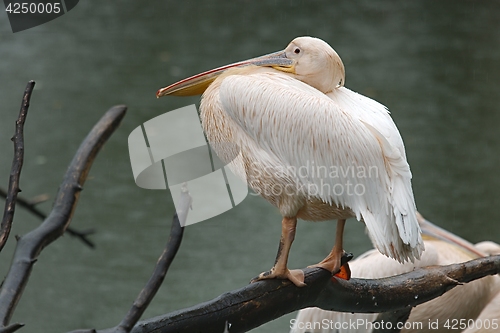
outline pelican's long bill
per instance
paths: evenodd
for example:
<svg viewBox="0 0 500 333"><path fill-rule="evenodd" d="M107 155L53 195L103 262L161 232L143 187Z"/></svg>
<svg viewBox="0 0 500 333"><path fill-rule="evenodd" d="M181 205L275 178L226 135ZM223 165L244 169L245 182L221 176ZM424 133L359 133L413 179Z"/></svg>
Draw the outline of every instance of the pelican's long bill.
<svg viewBox="0 0 500 333"><path fill-rule="evenodd" d="M284 51L280 51L255 58L234 63L203 72L182 80L163 88L159 89L156 94L157 98L168 95L181 96L190 96L202 94L211 83L219 76L227 70L231 68L240 67L251 65L266 67L272 67L287 72L294 72L294 61L287 58Z"/></svg>
<svg viewBox="0 0 500 333"><path fill-rule="evenodd" d="M424 218L421 214L417 212L417 219L421 228L423 237L428 240L437 239L448 243L453 244L464 250L468 251L480 257L488 256L487 254L482 252L470 242L440 227L432 223Z"/></svg>

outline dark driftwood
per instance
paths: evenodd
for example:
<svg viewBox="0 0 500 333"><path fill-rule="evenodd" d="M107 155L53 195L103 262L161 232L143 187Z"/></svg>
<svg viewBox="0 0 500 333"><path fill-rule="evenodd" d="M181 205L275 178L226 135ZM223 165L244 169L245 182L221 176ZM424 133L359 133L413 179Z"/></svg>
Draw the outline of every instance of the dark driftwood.
<svg viewBox="0 0 500 333"><path fill-rule="evenodd" d="M19 195L16 201L17 205L24 208L36 216L43 220L47 219L47 215L42 211L35 206L42 202L46 201L48 196L44 195L36 196L35 200L27 200ZM71 236L81 240L85 244L91 248L95 248L95 244L88 238L88 236L95 233L95 230L91 229L86 230L82 231L76 230L68 226L65 232ZM7 198L7 193L4 189L0 188L0 197Z"/></svg>
<svg viewBox="0 0 500 333"><path fill-rule="evenodd" d="M63 182L58 191L52 211L41 225L27 234L19 238L11 266L0 290L0 317L1 323L0 332L11 332L16 324L9 325L11 317L27 283L34 263L43 249L53 241L62 235L68 226L74 213L79 196L91 166L99 150L118 126L125 114L126 106L116 106L107 111L84 140L75 155L65 174Z"/></svg>
<svg viewBox="0 0 500 333"><path fill-rule="evenodd" d="M9 181L9 186L7 192L4 213L0 227L0 251L2 250L9 236L13 220L17 196L20 191L19 184L20 175L24 158L24 125L29 107L29 104L31 96L35 83L34 81L30 81L27 85L23 97L20 112L16 124L15 134L12 139L14 143L14 156Z"/></svg>
<svg viewBox="0 0 500 333"><path fill-rule="evenodd" d="M372 280L358 279L345 280L331 279L329 272L318 268L304 268L306 287L298 288L288 281L276 280L263 281L248 285L238 290L226 293L213 300L188 308L140 322L133 328L132 333L156 332L154 333L183 332L223 333L226 320L230 323L229 333L245 332L288 313L307 307L315 306L328 310L371 313L394 311L412 307L437 297L456 286L486 276L500 273L500 255L477 259L464 263L418 269L412 272L388 278Z"/></svg>

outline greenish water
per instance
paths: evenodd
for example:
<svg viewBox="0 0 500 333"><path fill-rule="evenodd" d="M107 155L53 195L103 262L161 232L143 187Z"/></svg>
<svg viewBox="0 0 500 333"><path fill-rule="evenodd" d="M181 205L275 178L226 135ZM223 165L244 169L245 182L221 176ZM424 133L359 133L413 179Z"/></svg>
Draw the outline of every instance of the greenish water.
<svg viewBox="0 0 500 333"><path fill-rule="evenodd" d="M11 138L25 85L31 78L37 82L26 126L26 158L21 180L22 195L28 198L44 192L54 196L66 168L81 140L106 109L115 104L128 104L129 111L121 126L97 157L71 225L78 229L96 228L94 251L66 235L47 248L40 256L13 320L24 322L28 332L61 332L88 327L105 328L117 325L148 278L168 236L173 205L168 192L141 190L133 181L127 146L127 135L143 122L167 111L198 102L199 98L155 98L156 89L192 74L224 64L282 49L296 36L311 35L327 40L338 52L346 65L346 86L388 105L403 137L414 178L413 185L418 208L428 219L474 242L489 239L500 243L499 209L500 119L500 27L498 3L473 1L405 2L396 7L390 1L333 2L312 1L260 2L130 1L82 1L70 13L39 27L12 34L4 11L0 15L0 186L6 187L12 156ZM205 222L187 227L184 240L163 286L143 317L148 318L205 301L243 285L273 264L281 230L279 212L262 199L250 196L236 208ZM335 223L301 223L291 252L290 267L302 267L319 261L329 252L334 240ZM358 255L371 247L362 224L354 221L347 223L344 248ZM40 221L18 207L12 235L26 233ZM287 332L292 314L258 328L254 332ZM0 275L6 274L15 244L13 236L0 256ZM52 201L39 206L48 213Z"/></svg>

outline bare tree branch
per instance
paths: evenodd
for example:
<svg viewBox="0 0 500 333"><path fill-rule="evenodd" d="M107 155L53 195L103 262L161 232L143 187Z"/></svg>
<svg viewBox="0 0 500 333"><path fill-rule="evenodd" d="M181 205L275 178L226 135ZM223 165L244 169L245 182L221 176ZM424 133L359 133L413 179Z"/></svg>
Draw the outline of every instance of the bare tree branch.
<svg viewBox="0 0 500 333"><path fill-rule="evenodd" d="M48 245L63 234L70 222L75 209L81 191L91 166L99 150L118 126L126 112L126 106L115 106L106 112L84 140L75 155L65 174L64 179L58 191L52 211L42 224L27 234L19 238L14 255L12 264L0 290L0 317L2 329L6 330L16 306L28 281L33 265L41 251Z"/></svg>
<svg viewBox="0 0 500 333"><path fill-rule="evenodd" d="M114 331L116 333L128 333L138 321L154 297L160 287L173 260L180 246L184 230L180 223L176 213L172 222L170 237L164 250L159 258L154 271L150 279L140 293L127 314Z"/></svg>
<svg viewBox="0 0 500 333"><path fill-rule="evenodd" d="M457 285L469 282L488 275L500 274L500 255L496 255L472 260L464 263L460 263L444 266L432 266L412 271L412 272L392 277L374 280L354 279L347 281L341 280L328 284L319 296L315 305L325 310L365 313L393 311L408 306L415 306L440 296ZM332 298L342 299L340 304L332 304Z"/></svg>
<svg viewBox="0 0 500 333"><path fill-rule="evenodd" d="M24 158L24 125L29 107L30 100L35 83L34 81L29 81L26 87L23 97L20 112L17 120L15 133L12 139L14 143L14 156L9 181L9 187L7 193L4 213L0 227L0 251L2 250L9 236L13 220L17 196L20 191L19 184L19 180Z"/></svg>
<svg viewBox="0 0 500 333"><path fill-rule="evenodd" d="M27 200L22 197L23 196L18 196L17 199L16 203L27 210L31 213L40 218L43 220L47 217L47 215L36 207L37 203L33 203L31 200ZM7 191L0 187L0 197L6 199L8 194L7 195Z"/></svg>
<svg viewBox="0 0 500 333"><path fill-rule="evenodd" d="M1 329L1 332L4 333L11 333L16 331L24 326L24 324L18 323L13 323L15 324L11 324Z"/></svg>
<svg viewBox="0 0 500 333"><path fill-rule="evenodd" d="M172 223L170 237L164 250L159 258L152 275L146 285L141 291L129 311L119 325L110 332L119 333L128 333L138 321L148 306L163 282L169 267L173 260L181 243L184 228L180 226L177 214L175 214Z"/></svg>
<svg viewBox="0 0 500 333"><path fill-rule="evenodd" d="M457 285L486 276L500 273L500 255L471 260L465 263L442 266L433 266L416 270L412 272L388 278L371 280L360 279L342 280L331 277L329 272L318 268L304 268L306 287L300 288L285 280L268 280L250 284L240 289L226 293L210 301L185 309L139 322L131 332L136 333L156 332L154 333L187 332L220 333L224 331L226 321L231 324L230 333L245 332L288 313L307 307L319 307L326 310L369 313L386 312L407 309L430 300L443 294Z"/></svg>
<svg viewBox="0 0 500 333"><path fill-rule="evenodd" d="M36 196L35 200L27 200L20 196L17 197L17 204L43 220L47 219L47 214L46 214L35 206L41 202L46 201L47 195ZM95 233L95 230L89 229L83 231L79 231L72 228L68 226L66 233L81 240L83 243L92 248L95 248L95 244L87 237L90 235ZM6 198L7 194L4 189L0 188L0 197Z"/></svg>
<svg viewBox="0 0 500 333"><path fill-rule="evenodd" d="M122 321L115 327L105 331L109 333L129 333L142 315L160 287L177 252L181 243L188 211L191 206L192 200L185 183L180 199L179 208L173 218L170 235L169 239L164 250L159 258L153 274L134 302L131 308ZM95 329L89 329L87 330L76 330L69 333L96 333Z"/></svg>
<svg viewBox="0 0 500 333"><path fill-rule="evenodd" d="M129 333L142 315L160 287L173 260L180 246L184 230L179 219L179 215L182 213L176 213L173 218L170 236L165 248L157 262L154 272L144 288L143 288L127 314L118 326L114 329L113 333ZM189 199L184 201L187 203L186 210L188 209L191 203L190 196Z"/></svg>

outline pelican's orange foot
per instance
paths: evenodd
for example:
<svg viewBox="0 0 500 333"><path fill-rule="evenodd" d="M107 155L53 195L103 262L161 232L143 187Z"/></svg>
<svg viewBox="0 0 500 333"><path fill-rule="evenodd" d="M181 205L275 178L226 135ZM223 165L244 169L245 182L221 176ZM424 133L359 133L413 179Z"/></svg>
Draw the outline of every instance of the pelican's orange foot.
<svg viewBox="0 0 500 333"><path fill-rule="evenodd" d="M251 284L252 283L263 280L270 279L288 279L298 287L303 287L307 285L304 282L304 272L298 269L296 270L289 270L286 268L279 273L274 267L269 271L263 272L257 277L251 280Z"/></svg>
<svg viewBox="0 0 500 333"><path fill-rule="evenodd" d="M351 276L351 272L348 263L348 261L352 259L353 255L350 253L345 253L343 250L340 254L336 251L332 251L329 256L319 263L314 265L307 266L311 268L318 267L330 271L334 276L345 280L349 280Z"/></svg>
<svg viewBox="0 0 500 333"><path fill-rule="evenodd" d="M342 266L341 259L342 253L337 254L339 255L330 255L318 264L308 266L308 268L321 268L326 270L332 273L332 274L336 274L340 272Z"/></svg>
<svg viewBox="0 0 500 333"><path fill-rule="evenodd" d="M348 263L346 263L342 265L339 272L333 275L333 277L337 277L341 279L348 280L351 278L351 272Z"/></svg>

